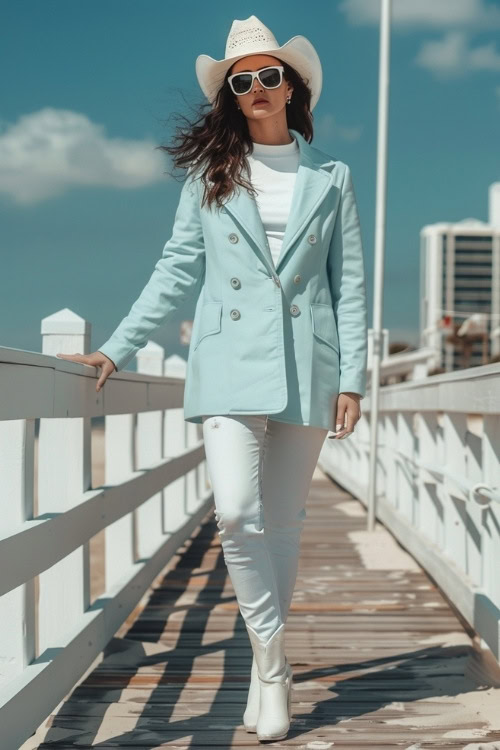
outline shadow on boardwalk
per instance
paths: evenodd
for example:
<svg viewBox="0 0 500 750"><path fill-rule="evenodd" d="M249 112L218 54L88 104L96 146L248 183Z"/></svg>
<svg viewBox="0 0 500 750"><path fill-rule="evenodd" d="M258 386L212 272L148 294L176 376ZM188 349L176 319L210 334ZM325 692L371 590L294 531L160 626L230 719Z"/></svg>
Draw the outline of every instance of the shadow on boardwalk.
<svg viewBox="0 0 500 750"><path fill-rule="evenodd" d="M142 609L112 639L99 662L21 750L85 748L251 748L268 745L312 750L404 747L413 750L428 748L500 748L500 681L437 587L379 523L372 534L366 532L365 508L317 469L308 501L298 578L287 626L287 653L294 672L292 725L285 741L262 744L242 727L252 656L247 633L228 577L212 512L192 538L181 548L152 587Z"/></svg>

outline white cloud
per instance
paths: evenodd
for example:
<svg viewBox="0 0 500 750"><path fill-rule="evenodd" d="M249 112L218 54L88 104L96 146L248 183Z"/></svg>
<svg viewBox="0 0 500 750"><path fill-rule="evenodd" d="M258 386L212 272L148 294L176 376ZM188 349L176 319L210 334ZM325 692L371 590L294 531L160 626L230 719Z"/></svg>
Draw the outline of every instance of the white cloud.
<svg viewBox="0 0 500 750"><path fill-rule="evenodd" d="M138 188L154 183L163 177L164 162L160 151L154 149L157 144L147 140L131 140L107 137L103 126L92 122L86 115L68 110L46 107L38 111L21 116L15 124L2 123L0 127L0 191L8 195L20 204L32 204L54 196L60 195L73 186L102 186L122 188Z"/></svg>
<svg viewBox="0 0 500 750"><path fill-rule="evenodd" d="M361 137L362 127L360 126L344 126L337 124L335 116L332 114L325 114L317 121L315 121L314 128L315 132L325 138L333 137L337 137L342 140L352 142L357 141Z"/></svg>
<svg viewBox="0 0 500 750"><path fill-rule="evenodd" d="M462 28L469 30L492 30L500 27L500 8L495 4L489 3L485 0L393 0L392 4L391 21L395 27L412 29L439 29ZM347 21L353 25L378 25L380 16L380 2L373 0L342 0L338 8L345 14Z"/></svg>
<svg viewBox="0 0 500 750"><path fill-rule="evenodd" d="M460 31L450 31L441 39L424 42L415 60L416 64L427 69L442 78L457 77L469 72L486 71L500 72L500 55L493 42L477 46L472 49L466 34Z"/></svg>

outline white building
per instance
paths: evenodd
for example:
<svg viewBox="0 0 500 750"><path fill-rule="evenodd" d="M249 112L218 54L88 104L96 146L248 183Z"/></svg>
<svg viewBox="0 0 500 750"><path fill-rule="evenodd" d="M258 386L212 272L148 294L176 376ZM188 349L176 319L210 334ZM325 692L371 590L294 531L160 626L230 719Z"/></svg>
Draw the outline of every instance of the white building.
<svg viewBox="0 0 500 750"><path fill-rule="evenodd" d="M435 365L448 371L462 367L462 352L460 347L445 340L472 315L483 314L486 325L487 337L485 343L479 339L471 343L470 366L482 364L483 345L489 357L500 353L500 183L494 183L489 189L489 222L484 222L471 217L455 223L445 222L424 226L420 234L420 286L421 290L420 323L421 347L431 347L435 352Z"/></svg>

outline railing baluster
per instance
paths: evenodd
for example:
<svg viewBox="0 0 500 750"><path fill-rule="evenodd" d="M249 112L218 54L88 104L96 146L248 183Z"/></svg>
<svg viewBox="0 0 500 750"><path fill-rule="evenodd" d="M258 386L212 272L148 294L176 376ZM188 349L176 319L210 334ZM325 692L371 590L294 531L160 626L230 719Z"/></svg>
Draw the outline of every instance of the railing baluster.
<svg viewBox="0 0 500 750"><path fill-rule="evenodd" d="M114 414L105 416L105 484L118 484L129 478L135 470L135 436L136 414ZM134 513L130 513L106 527L105 532L105 589L107 590L120 580L124 574L128 572L132 566L136 556L136 530Z"/></svg>
<svg viewBox="0 0 500 750"><path fill-rule="evenodd" d="M28 519L34 518L34 467L35 419L21 420L0 421L0 496L3 500L2 505L2 527L5 533L15 529ZM31 580L0 597L0 686L4 685L11 679L22 672L35 656L36 644L35 611L35 581ZM23 555L26 551L19 549L18 554ZM12 559L12 565L16 565L16 561Z"/></svg>
<svg viewBox="0 0 500 750"><path fill-rule="evenodd" d="M91 488L91 429L90 418L84 417L69 418L65 417L40 419L38 459L38 515L63 513L81 502L83 492ZM38 646L38 655L52 647L58 647L62 638L77 626L90 602L89 549L87 543L39 575ZM59 352L74 352L89 353L90 324L69 310L65 309L42 320L43 353L55 355ZM71 374L55 370L55 394L64 390L66 382L72 378ZM81 389L92 387L92 382L82 378Z"/></svg>
<svg viewBox="0 0 500 750"><path fill-rule="evenodd" d="M188 500L187 479L185 475L177 479L164 489L164 531L170 533L174 532L188 519ZM174 457L186 449L186 426L182 408L169 409L165 419L164 428L165 456ZM164 360L164 375L168 376L185 378L186 370L186 362L177 355L173 355Z"/></svg>
<svg viewBox="0 0 500 750"><path fill-rule="evenodd" d="M444 551L465 574L468 568L466 543L465 509L464 502L467 498L465 494L456 484L445 477L443 483L445 506L444 510L445 516L445 526L446 534ZM447 413L444 417L444 442L446 453L444 465L448 471L459 475L464 474L466 418L465 414Z"/></svg>
<svg viewBox="0 0 500 750"><path fill-rule="evenodd" d="M441 523L440 519L442 506L442 502L438 495L438 482L432 474L424 469L420 469L418 477L419 517L416 527L428 536L431 543L439 544L441 532ZM437 420L435 412L419 412L418 418L419 455L421 462L431 464L436 461Z"/></svg>
<svg viewBox="0 0 500 750"><path fill-rule="evenodd" d="M164 431L163 424L165 412L161 410L138 413L137 418L136 453L138 469L146 468L164 457L163 442ZM165 538L162 526L162 492L159 492L144 502L136 511L136 530L137 534L136 545L138 559L150 556ZM136 355L137 365L137 371L144 374L155 376L163 376L164 351L163 347L151 341Z"/></svg>
<svg viewBox="0 0 500 750"><path fill-rule="evenodd" d="M466 502L464 510L466 530L465 536L467 567L467 574L475 585L482 586L482 564L481 564L485 507L475 502ZM467 430L464 436L464 449L465 459L462 471L468 486L472 486L483 481L482 465L483 461L482 450L482 438L483 422L482 415L467 415Z"/></svg>
<svg viewBox="0 0 500 750"><path fill-rule="evenodd" d="M378 438L382 444L379 454L381 460L383 464L383 471L378 472L377 483L377 489L378 493L383 492L387 498L389 498L394 507L399 508L401 503L400 486L401 457L398 455L394 461L394 451L398 449L398 425L397 414L390 412L382 415L380 427L378 431Z"/></svg>
<svg viewBox="0 0 500 750"><path fill-rule="evenodd" d="M397 415L397 444L401 455L398 465L397 479L398 493L398 509L409 522L413 522L414 505L415 501L416 484L414 480L414 467L413 463L415 454L414 449L415 437L413 429L413 413L408 411L400 411Z"/></svg>

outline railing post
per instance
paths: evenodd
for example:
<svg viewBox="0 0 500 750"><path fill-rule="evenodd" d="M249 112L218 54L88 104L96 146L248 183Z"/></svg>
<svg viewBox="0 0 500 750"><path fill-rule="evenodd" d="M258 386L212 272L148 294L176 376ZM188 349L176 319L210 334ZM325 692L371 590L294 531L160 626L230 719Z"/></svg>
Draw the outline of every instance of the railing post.
<svg viewBox="0 0 500 750"><path fill-rule="evenodd" d="M105 415L104 441L105 449L105 484L118 484L129 478L136 468L136 455L135 444L137 415L133 413ZM136 536L135 513L129 513L105 528L105 591L109 591L131 568L135 560L136 546Z"/></svg>
<svg viewBox="0 0 500 750"><path fill-rule="evenodd" d="M63 513L81 502L83 492L91 488L91 427L90 418L40 418L38 456L38 515ZM53 646L58 647L61 636L76 626L90 603L89 546L88 542L39 576L39 610L38 655ZM78 352L83 354L89 352L91 326L89 322L66 308L43 319L41 327L43 354L55 355L59 352ZM55 370L55 391L64 391L64 382L74 376ZM94 383L82 377L82 388L92 388Z"/></svg>
<svg viewBox="0 0 500 750"><path fill-rule="evenodd" d="M160 491L144 502L136 511L136 554L138 558L148 557L157 549L165 538L162 526L162 492ZM143 469L162 459L164 455L163 446L163 424L165 411L158 410L139 413L137 417L137 430L136 445L137 469ZM137 372L154 376L163 376L164 348L150 340L147 345L136 354Z"/></svg>
<svg viewBox="0 0 500 750"><path fill-rule="evenodd" d="M0 496L5 500L2 504L2 526L6 533L17 528L34 515L33 493L34 485L34 447L35 443L34 420L14 420L0 421ZM34 579L0 597L0 687L16 676L20 674L36 655L35 631L35 598Z"/></svg>
<svg viewBox="0 0 500 750"><path fill-rule="evenodd" d="M181 526L187 520L189 513L187 482L186 476L182 476L167 486L164 491L164 533L172 533ZM186 426L183 407L173 409L169 409L165 414L164 429L165 456L174 457L186 449ZM172 377L185 378L186 374L186 361L177 355L172 355L164 360L164 375Z"/></svg>

